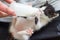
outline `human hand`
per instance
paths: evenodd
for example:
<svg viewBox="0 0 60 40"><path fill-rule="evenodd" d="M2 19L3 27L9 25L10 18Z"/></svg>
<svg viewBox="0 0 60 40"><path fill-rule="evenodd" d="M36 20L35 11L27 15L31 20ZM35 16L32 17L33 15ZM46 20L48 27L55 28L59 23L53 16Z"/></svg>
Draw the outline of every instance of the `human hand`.
<svg viewBox="0 0 60 40"><path fill-rule="evenodd" d="M16 15L14 11L15 10L13 10L6 5L4 4L0 1L0 17L12 16L15 16Z"/></svg>
<svg viewBox="0 0 60 40"><path fill-rule="evenodd" d="M5 0L6 2L10 4L11 3L15 0Z"/></svg>

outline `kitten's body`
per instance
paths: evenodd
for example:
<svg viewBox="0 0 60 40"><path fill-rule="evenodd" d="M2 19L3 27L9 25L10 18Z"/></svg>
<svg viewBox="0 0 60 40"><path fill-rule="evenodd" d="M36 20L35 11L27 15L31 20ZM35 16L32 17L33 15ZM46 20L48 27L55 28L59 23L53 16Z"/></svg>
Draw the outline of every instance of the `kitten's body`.
<svg viewBox="0 0 60 40"><path fill-rule="evenodd" d="M38 8L33 8L33 7L26 7L25 5L22 6L22 4L21 5L15 3L15 4L11 5L11 8L14 9L17 14L17 16L20 16L20 17L15 17L15 18L13 18L12 25L11 24L10 31L12 34L14 38L18 39L18 40L28 40L31 35L30 35L26 32L26 29L29 29L29 28L33 29L33 33L34 31L38 30L47 24L49 22L58 16L58 14L55 13L55 11L53 12L51 11L52 9L50 11L48 9L50 9L49 7L54 8L51 6L48 7L48 5L50 5L50 4L44 5L47 6L46 9L44 7L43 10L40 8L40 10ZM15 5L16 4L16 7L14 8ZM27 8L24 8L24 6ZM24 18L24 17L27 17L27 18ZM37 23L34 22L37 21ZM25 10L23 11L23 9ZM49 14L48 16L47 14ZM37 20L35 18L37 18ZM22 6L22 7L19 6ZM17 7L19 7L17 8ZM45 10L47 10L45 11ZM19 13L21 13L19 14ZM24 14L24 13L26 13ZM53 15L51 16L51 15ZM17 5L18 5L18 6ZM20 9L21 8L21 9ZM22 9L23 8L23 9ZM16 9L17 9L17 10ZM18 10L19 9L19 10ZM44 11L43 11L44 10ZM52 14L53 13L53 14ZM20 14L21 14L21 15Z"/></svg>

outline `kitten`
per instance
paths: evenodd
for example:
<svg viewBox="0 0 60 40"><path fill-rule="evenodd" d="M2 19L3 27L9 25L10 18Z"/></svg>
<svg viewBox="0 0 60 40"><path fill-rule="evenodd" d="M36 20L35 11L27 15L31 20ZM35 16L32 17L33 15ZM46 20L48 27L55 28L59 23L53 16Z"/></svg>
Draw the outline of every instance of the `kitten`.
<svg viewBox="0 0 60 40"><path fill-rule="evenodd" d="M10 26L10 30L9 31L12 33L13 36L15 39L18 39L18 40L28 40L30 36L33 34L34 31L37 31L42 28L43 26L45 26L46 24L55 18L59 16L60 15L55 13L55 9L50 4L48 4L48 2L46 2L46 4L43 5L41 8L34 8L34 7L31 7L27 5L21 4L20 3L13 2L10 4L10 6L13 10L15 10L15 12L17 16L16 17L13 17L13 20L11 26ZM28 33L27 30L30 30ZM30 32L31 32L31 35L30 35ZM31 30L30 29L31 29Z"/></svg>

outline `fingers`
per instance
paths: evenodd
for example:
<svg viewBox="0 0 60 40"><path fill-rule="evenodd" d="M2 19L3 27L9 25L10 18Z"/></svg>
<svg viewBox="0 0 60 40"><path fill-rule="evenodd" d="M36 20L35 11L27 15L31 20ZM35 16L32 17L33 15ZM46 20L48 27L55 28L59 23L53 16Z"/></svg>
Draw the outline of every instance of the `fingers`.
<svg viewBox="0 0 60 40"><path fill-rule="evenodd" d="M8 7L0 1L0 11L7 13L8 15L12 15L15 16L16 15L14 11L10 8Z"/></svg>
<svg viewBox="0 0 60 40"><path fill-rule="evenodd" d="M10 4L11 3L15 0L5 0L6 2Z"/></svg>
<svg viewBox="0 0 60 40"><path fill-rule="evenodd" d="M10 8L6 8L6 13L10 14L8 15L16 16L16 15L14 11L15 10L13 10Z"/></svg>
<svg viewBox="0 0 60 40"><path fill-rule="evenodd" d="M3 17L5 17L9 15L1 11L0 12L0 18Z"/></svg>

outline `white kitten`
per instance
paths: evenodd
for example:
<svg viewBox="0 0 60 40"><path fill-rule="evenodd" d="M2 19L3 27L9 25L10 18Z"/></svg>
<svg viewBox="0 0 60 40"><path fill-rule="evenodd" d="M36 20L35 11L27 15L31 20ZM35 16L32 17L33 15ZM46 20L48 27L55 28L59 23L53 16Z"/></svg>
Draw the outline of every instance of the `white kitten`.
<svg viewBox="0 0 60 40"><path fill-rule="evenodd" d="M55 17L49 18L49 17L45 15L43 10L45 10L46 6L45 6L41 8L34 8L34 7L23 4L17 3L15 1L11 3L10 6L15 12L17 16L18 16L20 17L16 17L14 18L13 16L13 20L10 28L10 32L12 33L13 37L19 40L28 40L31 35L26 32L27 31L25 30L30 28L34 30L31 32L33 32L40 29L41 28L53 19L57 17L59 15L53 16ZM36 25L35 23L35 17L37 17L38 21ZM28 18L23 18L26 17Z"/></svg>

